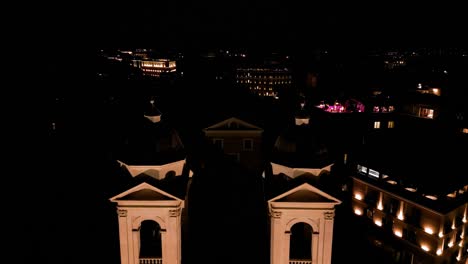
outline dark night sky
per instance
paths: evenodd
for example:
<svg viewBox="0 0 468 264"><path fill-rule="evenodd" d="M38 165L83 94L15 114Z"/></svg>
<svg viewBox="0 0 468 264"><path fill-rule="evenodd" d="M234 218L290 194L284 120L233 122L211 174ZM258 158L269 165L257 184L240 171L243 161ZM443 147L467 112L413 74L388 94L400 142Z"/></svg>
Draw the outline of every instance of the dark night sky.
<svg viewBox="0 0 468 264"><path fill-rule="evenodd" d="M305 48L309 46L352 46L356 45L372 46L393 44L408 45L408 42L429 43L439 46L461 40L467 21L461 7L455 5L439 4L420 6L412 6L390 2L376 4L349 3L298 1L261 0L241 1L161 1L142 3L137 2L81 5L54 6L54 9L42 6L46 11L32 15L38 18L31 26L40 34L56 39L52 44L67 42L73 45L83 42L92 46L210 47L228 46L239 47Z"/></svg>

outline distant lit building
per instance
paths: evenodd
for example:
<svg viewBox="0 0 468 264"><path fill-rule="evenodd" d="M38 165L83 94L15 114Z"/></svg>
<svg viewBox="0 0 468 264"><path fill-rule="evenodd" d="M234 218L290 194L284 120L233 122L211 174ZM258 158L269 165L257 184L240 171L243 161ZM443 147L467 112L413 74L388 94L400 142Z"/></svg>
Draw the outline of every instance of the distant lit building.
<svg viewBox="0 0 468 264"><path fill-rule="evenodd" d="M142 60L136 59L131 61L133 66L142 70L143 75L154 77L159 77L164 74L171 73L175 73L176 71L176 61L166 59L146 60Z"/></svg>
<svg viewBox="0 0 468 264"><path fill-rule="evenodd" d="M289 68L272 65L267 66L257 67L250 67L238 68L236 71L236 84L240 87L242 87L254 94L261 96L265 96L278 97L284 91L291 89L292 85L292 74Z"/></svg>
<svg viewBox="0 0 468 264"><path fill-rule="evenodd" d="M378 130L381 129L390 129L395 128L396 124L397 115L395 111L395 102L394 98L386 94L379 90L375 90L372 94L366 101L367 109L366 109L369 114L369 128Z"/></svg>
<svg viewBox="0 0 468 264"><path fill-rule="evenodd" d="M441 113L442 100L440 99L441 93L441 88L426 87L419 83L416 89L410 93L404 98L402 108L402 112L408 114L412 116L429 119L438 119Z"/></svg>

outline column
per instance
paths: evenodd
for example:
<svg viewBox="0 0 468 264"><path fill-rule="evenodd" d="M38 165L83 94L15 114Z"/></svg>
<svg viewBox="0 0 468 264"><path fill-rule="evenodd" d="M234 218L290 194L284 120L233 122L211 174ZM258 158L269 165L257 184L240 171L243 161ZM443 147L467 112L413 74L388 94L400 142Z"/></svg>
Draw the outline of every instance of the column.
<svg viewBox="0 0 468 264"><path fill-rule="evenodd" d="M128 244L127 227L127 210L119 209L117 209L119 225L119 230L120 250L121 264L129 264Z"/></svg>
<svg viewBox="0 0 468 264"><path fill-rule="evenodd" d="M134 229L132 230L133 246L133 256L134 262L135 264L139 263L140 241L140 236L139 227L138 229Z"/></svg>
<svg viewBox="0 0 468 264"><path fill-rule="evenodd" d="M285 264L283 263L282 262L282 238L283 238L281 233L285 231L281 229L281 212L277 211L270 211L271 230L270 237L271 235L270 250L270 263L273 264Z"/></svg>
<svg viewBox="0 0 468 264"><path fill-rule="evenodd" d="M282 241L284 250L282 250L283 256L282 254L283 261L280 263L289 263L290 261L290 242L291 232L286 230L283 236L283 240Z"/></svg>
<svg viewBox="0 0 468 264"><path fill-rule="evenodd" d="M166 255L163 258L163 263L172 264L180 264L181 251L180 244L181 246L180 239L181 241L180 232L180 220L181 208L177 208L169 210L169 216L167 224L167 234L165 238L164 246Z"/></svg>
<svg viewBox="0 0 468 264"><path fill-rule="evenodd" d="M330 264L331 262L332 245L333 239L333 231L334 215L334 211L329 211L324 213L325 224L324 231L324 236L325 236L324 240L323 261L322 263L326 264Z"/></svg>
<svg viewBox="0 0 468 264"><path fill-rule="evenodd" d="M311 251L312 255L312 264L318 264L317 259L318 259L318 255L319 237L319 233L317 232L313 232L312 237L312 247Z"/></svg>

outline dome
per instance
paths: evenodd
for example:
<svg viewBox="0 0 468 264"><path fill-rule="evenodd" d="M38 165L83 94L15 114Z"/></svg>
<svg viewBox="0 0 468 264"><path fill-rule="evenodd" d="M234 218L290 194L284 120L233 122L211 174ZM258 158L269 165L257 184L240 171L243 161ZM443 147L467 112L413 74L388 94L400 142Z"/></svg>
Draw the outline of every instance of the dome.
<svg viewBox="0 0 468 264"><path fill-rule="evenodd" d="M154 106L154 102L151 103L144 116L141 120L127 137L122 151L121 160L130 165L161 165L181 160L185 158L184 146L176 130L169 125L166 121L160 119L156 122L152 119L147 117L162 116L158 109Z"/></svg>
<svg viewBox="0 0 468 264"><path fill-rule="evenodd" d="M332 163L330 158L325 135L319 127L315 124L303 124L297 125L297 122L295 126L291 126L278 136L274 145L272 157L272 162L290 167L299 168L322 168Z"/></svg>

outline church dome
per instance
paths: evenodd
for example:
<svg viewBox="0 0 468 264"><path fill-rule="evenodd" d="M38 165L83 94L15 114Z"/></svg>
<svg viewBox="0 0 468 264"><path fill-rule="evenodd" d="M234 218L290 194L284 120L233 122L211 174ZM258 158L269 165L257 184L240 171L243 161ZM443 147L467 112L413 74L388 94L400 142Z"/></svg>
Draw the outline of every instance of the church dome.
<svg viewBox="0 0 468 264"><path fill-rule="evenodd" d="M141 120L131 132L126 139L122 153L121 160L130 165L158 165L165 164L181 160L185 158L184 147L177 131L168 124L165 120L161 119L161 113L154 104L153 99L144 113L144 115Z"/></svg>
<svg viewBox="0 0 468 264"><path fill-rule="evenodd" d="M297 122L298 118L310 120L310 116L304 109L302 105L300 112L299 110L295 116L295 125L289 127L278 136L275 142L272 155L272 162L290 167L301 168L321 168L331 164L326 139L326 135L323 128L316 123L302 122Z"/></svg>

